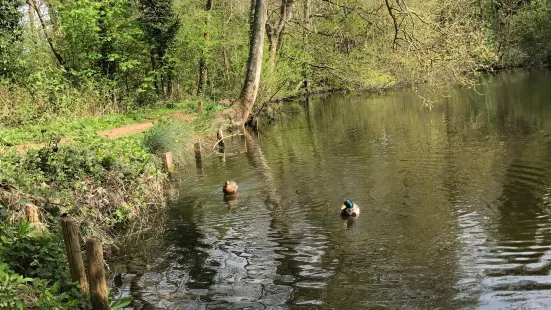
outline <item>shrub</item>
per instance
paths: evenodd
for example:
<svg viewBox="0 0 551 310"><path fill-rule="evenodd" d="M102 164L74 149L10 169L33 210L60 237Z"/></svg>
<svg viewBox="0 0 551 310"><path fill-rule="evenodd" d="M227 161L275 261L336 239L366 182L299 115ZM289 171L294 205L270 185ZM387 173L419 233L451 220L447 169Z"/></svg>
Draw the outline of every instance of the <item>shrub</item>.
<svg viewBox="0 0 551 310"><path fill-rule="evenodd" d="M161 120L152 128L147 132L144 138L144 144L148 151L155 154L160 154L166 152L172 152L174 160L176 164L183 165L189 161L191 157L191 151L192 146L197 139L197 136L205 133L212 129L212 121L207 117L203 117L190 122L182 122L166 120Z"/></svg>
<svg viewBox="0 0 551 310"><path fill-rule="evenodd" d="M67 261L60 238L45 231L41 232L32 230L33 224L21 220L15 225L10 225L5 222L0 223L0 272L0 290L4 293L0 294L0 309L25 309L29 307L37 309L87 309L87 296L82 294L76 284L72 283L67 266Z"/></svg>

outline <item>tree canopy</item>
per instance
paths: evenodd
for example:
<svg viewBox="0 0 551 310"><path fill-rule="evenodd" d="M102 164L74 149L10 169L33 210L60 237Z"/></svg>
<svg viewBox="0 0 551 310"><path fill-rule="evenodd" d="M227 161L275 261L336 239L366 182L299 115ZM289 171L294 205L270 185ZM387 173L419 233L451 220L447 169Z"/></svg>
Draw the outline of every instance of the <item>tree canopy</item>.
<svg viewBox="0 0 551 310"><path fill-rule="evenodd" d="M238 97L244 86L255 0L105 0L101 1L87 0L6 0L0 6L0 123L9 126L70 115L85 115L132 109L141 106L178 100L198 94L216 100ZM401 0L267 0L266 33L263 60L265 66L257 100L275 99L304 93L305 80L311 91L342 89L356 91L379 89L405 84L428 83L443 85L472 82L475 72L513 66L547 64L551 54L551 2L543 0L503 1Z"/></svg>

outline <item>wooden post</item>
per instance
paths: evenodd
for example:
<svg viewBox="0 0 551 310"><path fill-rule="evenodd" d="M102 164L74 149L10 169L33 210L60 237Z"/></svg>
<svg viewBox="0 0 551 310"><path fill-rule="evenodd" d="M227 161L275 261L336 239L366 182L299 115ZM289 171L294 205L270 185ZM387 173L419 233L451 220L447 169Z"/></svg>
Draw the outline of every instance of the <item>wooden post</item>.
<svg viewBox="0 0 551 310"><path fill-rule="evenodd" d="M194 144L194 148L196 163L198 163L202 162L202 156L201 145L200 143L196 143Z"/></svg>
<svg viewBox="0 0 551 310"><path fill-rule="evenodd" d="M203 105L202 101L199 101L198 103L197 110L197 114L202 114L203 109Z"/></svg>
<svg viewBox="0 0 551 310"><path fill-rule="evenodd" d="M162 154L163 165L166 172L170 174L174 173L174 166L172 154L171 152L167 152Z"/></svg>
<svg viewBox="0 0 551 310"><path fill-rule="evenodd" d="M73 282L79 282L82 292L88 292L88 284L86 279L86 275L79 242L78 229L76 222L70 219L65 216L61 219L61 226L70 270L71 274L71 278Z"/></svg>
<svg viewBox="0 0 551 310"><path fill-rule="evenodd" d="M109 310L107 287L105 277L103 253L102 243L93 239L89 239L86 243L86 250L89 274L89 283L92 306L92 310Z"/></svg>
<svg viewBox="0 0 551 310"><path fill-rule="evenodd" d="M225 149L225 144L223 140L224 138L223 132L221 128L219 128L216 135L218 140L218 148L219 152L224 153Z"/></svg>
<svg viewBox="0 0 551 310"><path fill-rule="evenodd" d="M31 204L27 204L26 207L26 209L27 221L34 224L33 228L31 229L35 231L40 229L39 224L40 226L40 221L39 216L37 211L37 207Z"/></svg>
<svg viewBox="0 0 551 310"><path fill-rule="evenodd" d="M197 172L199 176L203 176L202 155L201 147L200 143L195 143L194 146L195 157L196 163Z"/></svg>

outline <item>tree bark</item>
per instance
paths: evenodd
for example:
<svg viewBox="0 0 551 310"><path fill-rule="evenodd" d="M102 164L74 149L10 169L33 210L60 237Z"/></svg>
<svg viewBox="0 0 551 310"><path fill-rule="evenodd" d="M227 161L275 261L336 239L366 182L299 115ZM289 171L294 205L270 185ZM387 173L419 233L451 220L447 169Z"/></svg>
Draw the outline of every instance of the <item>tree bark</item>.
<svg viewBox="0 0 551 310"><path fill-rule="evenodd" d="M86 242L86 249L89 277L89 285L91 301L93 310L109 310L109 306L107 288L104 266L105 264L103 256L103 247L101 242L91 239Z"/></svg>
<svg viewBox="0 0 551 310"><path fill-rule="evenodd" d="M265 28L267 15L266 0L251 0L255 2L254 7L254 17L251 26L250 46L247 67L247 71L243 88L241 93L240 100L242 111L242 121L244 125L247 121L254 105L258 92L261 77L262 63L264 44Z"/></svg>
<svg viewBox="0 0 551 310"><path fill-rule="evenodd" d="M36 29L35 22L35 17L34 8L31 4L27 2L28 10L29 23L31 30L31 35L34 40L36 32L35 34Z"/></svg>
<svg viewBox="0 0 551 310"><path fill-rule="evenodd" d="M80 288L82 292L88 292L89 288L85 271L84 263L82 257L78 232L78 227L76 222L66 217L63 217L60 223L64 240L69 267L72 281L80 283Z"/></svg>
<svg viewBox="0 0 551 310"><path fill-rule="evenodd" d="M311 29L310 12L310 0L305 0L303 4L302 37L302 47L304 55L308 54L307 53L308 39L309 32L305 29ZM308 79L309 78L308 73L308 67L305 62L303 65L303 86L305 89L305 94L308 102L309 96L310 91Z"/></svg>

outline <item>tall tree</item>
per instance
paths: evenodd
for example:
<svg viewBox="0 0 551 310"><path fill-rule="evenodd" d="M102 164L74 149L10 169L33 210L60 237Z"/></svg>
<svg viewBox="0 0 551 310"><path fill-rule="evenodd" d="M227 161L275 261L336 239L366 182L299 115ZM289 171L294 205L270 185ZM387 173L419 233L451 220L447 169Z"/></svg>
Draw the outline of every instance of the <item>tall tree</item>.
<svg viewBox="0 0 551 310"><path fill-rule="evenodd" d="M268 38L269 44L269 49L268 70L271 74L275 69L277 54L278 50L282 43L284 31L286 26L290 21L293 15L293 8L294 0L282 0L281 3L279 13L276 18L277 22L275 24L269 21L266 24L266 30Z"/></svg>
<svg viewBox="0 0 551 310"><path fill-rule="evenodd" d="M109 32L109 28L107 20L110 12L111 11L109 6L112 5L107 1L101 1L99 6L97 23L99 31L100 42L99 51L100 56L98 61L98 65L106 77L111 80L114 78L114 74L117 66L117 62L112 59L111 54L114 52L113 41Z"/></svg>
<svg viewBox="0 0 551 310"><path fill-rule="evenodd" d="M250 113L256 100L260 83L262 67L262 63L264 46L265 28L267 16L266 0L250 0L255 4L250 6L255 9L254 10L251 26L251 30L250 43L245 80L240 96L240 100L242 111L242 121L244 125L248 121Z"/></svg>
<svg viewBox="0 0 551 310"><path fill-rule="evenodd" d="M206 85L208 80L207 57L207 46L210 35L208 30L210 18L210 14L209 13L212 9L214 0L207 0L205 8L207 15L206 19L205 26L207 30L204 34L205 43L203 48L201 57L199 63L199 67L198 90L198 94L202 94Z"/></svg>
<svg viewBox="0 0 551 310"><path fill-rule="evenodd" d="M180 25L179 20L173 10L173 0L144 0L140 2L140 8L142 15L140 19L140 23L143 30L145 38L150 47L149 52L152 70L155 71L156 80L155 84L158 94L164 97L170 92L173 68L166 58L168 52L175 42L175 37Z"/></svg>

